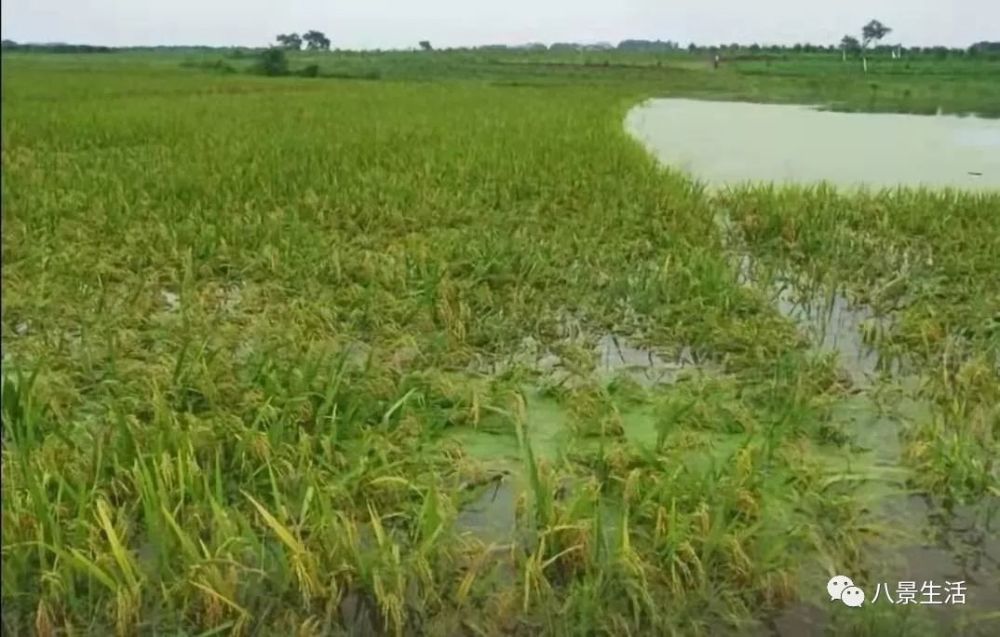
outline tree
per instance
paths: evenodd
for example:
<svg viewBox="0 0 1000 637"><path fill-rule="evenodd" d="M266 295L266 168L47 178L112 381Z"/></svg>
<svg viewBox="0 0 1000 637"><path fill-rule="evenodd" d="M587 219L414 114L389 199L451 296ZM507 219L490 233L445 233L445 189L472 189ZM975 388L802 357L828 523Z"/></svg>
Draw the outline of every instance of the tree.
<svg viewBox="0 0 1000 637"><path fill-rule="evenodd" d="M292 33L288 34L280 34L276 37L276 41L280 44L281 48L291 50L297 50L301 49L302 43L302 37L296 33Z"/></svg>
<svg viewBox="0 0 1000 637"><path fill-rule="evenodd" d="M862 28L862 49L867 48L870 43L879 41L893 30L877 20L872 20Z"/></svg>
<svg viewBox="0 0 1000 637"><path fill-rule="evenodd" d="M419 45L421 49L425 51L429 51L433 50L433 48L429 40L424 40L419 42Z"/></svg>
<svg viewBox="0 0 1000 637"><path fill-rule="evenodd" d="M305 41L308 50L329 50L331 43L329 39L321 32L315 30L311 30L303 35L303 40Z"/></svg>
<svg viewBox="0 0 1000 637"><path fill-rule="evenodd" d="M863 59L863 67L866 74L868 69L867 64L867 58L864 53L872 42L878 42L889 33L893 30L877 20L873 19L862 28L862 35L861 48Z"/></svg>
<svg viewBox="0 0 1000 637"><path fill-rule="evenodd" d="M848 52L855 53L861 50L861 45L857 38L849 35L845 35L840 42L840 46L842 53L842 58L845 62Z"/></svg>

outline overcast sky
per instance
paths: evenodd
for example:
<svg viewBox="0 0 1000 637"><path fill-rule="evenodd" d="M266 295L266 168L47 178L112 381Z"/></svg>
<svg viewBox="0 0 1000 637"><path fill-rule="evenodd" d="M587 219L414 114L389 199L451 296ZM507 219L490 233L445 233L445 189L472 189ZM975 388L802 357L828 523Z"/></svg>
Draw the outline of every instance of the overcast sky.
<svg viewBox="0 0 1000 637"><path fill-rule="evenodd" d="M661 39L706 44L730 43L835 43L846 33L857 34L864 22L875 17L894 29L885 42L919 45L965 46L980 40L1000 40L1000 0L277 0L2 0L2 37L18 41L83 43L109 45L172 45L189 44L262 46L273 41L275 33L316 29L325 32L337 48L391 48L415 46L417 41L428 38L435 46L567 41L616 43L625 38Z"/></svg>

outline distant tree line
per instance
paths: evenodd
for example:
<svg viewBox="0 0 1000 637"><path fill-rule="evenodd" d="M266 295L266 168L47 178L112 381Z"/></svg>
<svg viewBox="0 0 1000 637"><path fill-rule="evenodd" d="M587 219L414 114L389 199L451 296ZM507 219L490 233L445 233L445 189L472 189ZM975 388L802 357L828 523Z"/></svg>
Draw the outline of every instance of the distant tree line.
<svg viewBox="0 0 1000 637"><path fill-rule="evenodd" d="M1000 54L1000 41L980 41L969 47L969 52L973 54L983 53L984 54L993 54L995 55Z"/></svg>
<svg viewBox="0 0 1000 637"><path fill-rule="evenodd" d="M497 52L603 52L678 53L706 54L720 52L731 56L740 55L841 52L854 55L861 53L861 40L848 34L839 43L827 45L806 43L784 45L723 43L719 44L698 44L691 42L685 46L673 41L626 39L617 44L558 42L547 45L543 43L530 43L522 45L505 45L501 44L439 49L433 49L428 41L420 41L419 48L423 50ZM114 47L78 44L56 43L20 43L6 38L2 43L2 50L49 53L109 53L117 51L230 51L234 57L260 53L260 47L162 46ZM1000 57L1000 41L981 41L964 48L938 46L910 47L888 44L879 44L876 40L867 47L868 52L878 54L890 54L895 51L910 55L928 55L940 58L964 56ZM320 31L310 31L301 35L294 33L277 35L277 48L285 50L301 50L305 44L306 50L329 50L332 42Z"/></svg>
<svg viewBox="0 0 1000 637"><path fill-rule="evenodd" d="M653 41L638 39L628 39L618 43L616 49L620 51L659 52L667 52L680 50L680 44L669 40L665 41L657 40Z"/></svg>
<svg viewBox="0 0 1000 637"><path fill-rule="evenodd" d="M0 48L4 51L17 51L47 53L69 53L73 54L88 53L109 53L114 51L114 48L105 46L83 45L60 43L18 43L12 40L6 39L0 41Z"/></svg>
<svg viewBox="0 0 1000 637"><path fill-rule="evenodd" d="M534 51L569 52L610 51L656 53L695 53L700 54L716 52L735 54L837 53L846 48L849 53L861 53L863 43L854 36L845 36L844 40L835 44L796 43L787 45L723 43L717 44L699 44L692 42L684 46L674 41L644 40L625 40L615 45L607 43L585 43L557 42L550 45L535 43L520 45L508 45L496 44L438 50L493 52L527 52ZM918 55L957 56L983 54L1000 55L1000 42L979 42L967 48L936 46L916 46L908 47L897 44L880 44L873 40L865 48L868 53L889 54L894 51Z"/></svg>

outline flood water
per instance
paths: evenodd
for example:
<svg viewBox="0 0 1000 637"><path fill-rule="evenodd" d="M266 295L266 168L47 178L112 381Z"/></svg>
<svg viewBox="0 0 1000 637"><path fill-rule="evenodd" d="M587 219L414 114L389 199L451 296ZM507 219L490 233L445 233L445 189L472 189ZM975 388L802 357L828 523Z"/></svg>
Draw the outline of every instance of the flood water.
<svg viewBox="0 0 1000 637"><path fill-rule="evenodd" d="M747 181L810 184L824 181L842 187L892 187L899 186L956 187L966 189L1000 189L1000 121L973 117L829 112L808 106L705 101L685 99L652 99L633 109L626 119L626 129L648 147L664 164L684 171L712 186L738 185Z"/></svg>
<svg viewBox="0 0 1000 637"><path fill-rule="evenodd" d="M876 349L863 342L864 327L889 325L892 320L835 292L817 294L796 285L796 277L760 280L755 274L753 255L741 254L733 261L740 283L761 288L781 314L795 323L817 353L835 353L845 375L861 393L843 399L834 411L834 420L849 432L857 449L842 471L863 470L872 477L860 492L871 504L867 516L891 534L868 545L864 560L868 576L898 581L920 577L927 581L964 581L971 591L967 605L934 612L910 614L929 633L1000 634L1000 524L997 498L988 497L978 506L943 510L929 498L908 488L911 469L903 463L903 430L916 419L929 417L930 407L914 394L920 379L891 361L885 366ZM632 110L625 127L662 162L716 188L751 182L806 185L824 182L846 188L911 186L955 187L967 190L1000 190L1000 121L957 117L828 113L808 107L686 100L652 100ZM805 598L774 618L766 633L782 637L831 634L837 609ZM888 384L907 388L905 401L886 414L876 399L882 372L888 372ZM818 590L828 575L807 567L801 575ZM720 228L727 237L733 230L720 210Z"/></svg>
<svg viewBox="0 0 1000 637"><path fill-rule="evenodd" d="M872 576L899 582L911 578L934 582L960 581L969 584L969 599L964 605L921 616L929 630L945 633L960 626L962 621L984 616L1000 609L1000 526L997 514L998 499L987 496L980 507L962 506L949 511L939 508L925 495L907 489L909 470L903 463L901 434L907 422L930 415L930 407L912 395L887 414L868 391L842 401L834 410L834 420L843 424L860 450L843 468L844 473L859 469L868 473L872 479L859 493L871 501L873 521L889 531L883 541L869 544L864 561ZM883 319L869 306L854 304L838 293L811 297L786 282L772 291L772 302L781 314L795 322L817 352L836 352L840 364L855 385L873 391L880 360L875 349L863 342L860 326L874 319ZM772 625L772 636L791 637L824 633L829 624L829 608L805 602L789 607ZM899 369L888 369L896 384L915 390L920 378L898 376ZM970 629L959 634L982 635L998 634L991 628ZM752 261L742 269L751 272ZM823 577L814 580L820 589Z"/></svg>

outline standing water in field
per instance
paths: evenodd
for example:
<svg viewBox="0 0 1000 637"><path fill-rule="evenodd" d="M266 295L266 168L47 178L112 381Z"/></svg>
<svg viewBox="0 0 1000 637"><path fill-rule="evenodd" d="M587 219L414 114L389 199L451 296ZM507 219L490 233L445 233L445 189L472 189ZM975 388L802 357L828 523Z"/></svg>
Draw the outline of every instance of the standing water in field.
<svg viewBox="0 0 1000 637"><path fill-rule="evenodd" d="M829 112L805 106L704 101L684 99L654 99L634 108L627 117L626 129L642 142L665 164L688 172L696 178L716 187L748 182L803 183L826 182L845 187L861 186L878 187L914 186L1000 189L1000 121L973 117Z"/></svg>
<svg viewBox="0 0 1000 637"><path fill-rule="evenodd" d="M931 631L960 628L965 621L989 623L1000 619L994 612L1000 605L1000 543L996 541L995 500L988 497L979 511L970 506L938 511L929 498L908 489L909 470L903 463L902 433L910 420L930 417L930 407L919 398L920 377L907 375L895 360L884 364L876 347L865 342L865 331L885 328L892 320L837 293L819 294L809 286L799 286L799 276L759 277L752 256L744 253L736 266L741 284L762 288L782 315L795 322L816 352L836 354L846 378L857 391L841 399L831 418L851 436L853 450L841 468L831 456L830 472L847 477L859 472L867 475L864 497L873 507L867 511L875 525L886 525L884 540L868 546L864 561L870 577L904 580L918 577L937 582L960 581L970 585L968 604L922 618ZM1000 189L1000 122L973 118L823 112L809 107L681 100L653 100L631 111L625 125L662 163L683 170L711 186L727 187L748 182L773 182L781 184L828 182L840 187L957 187L967 190ZM775 618L769 633L780 635L818 634L831 626L828 606L805 599ZM897 408L886 414L875 395L895 385L908 396ZM725 235L733 231L726 214L720 213L718 221ZM878 381L882 371L891 377L886 386Z"/></svg>

